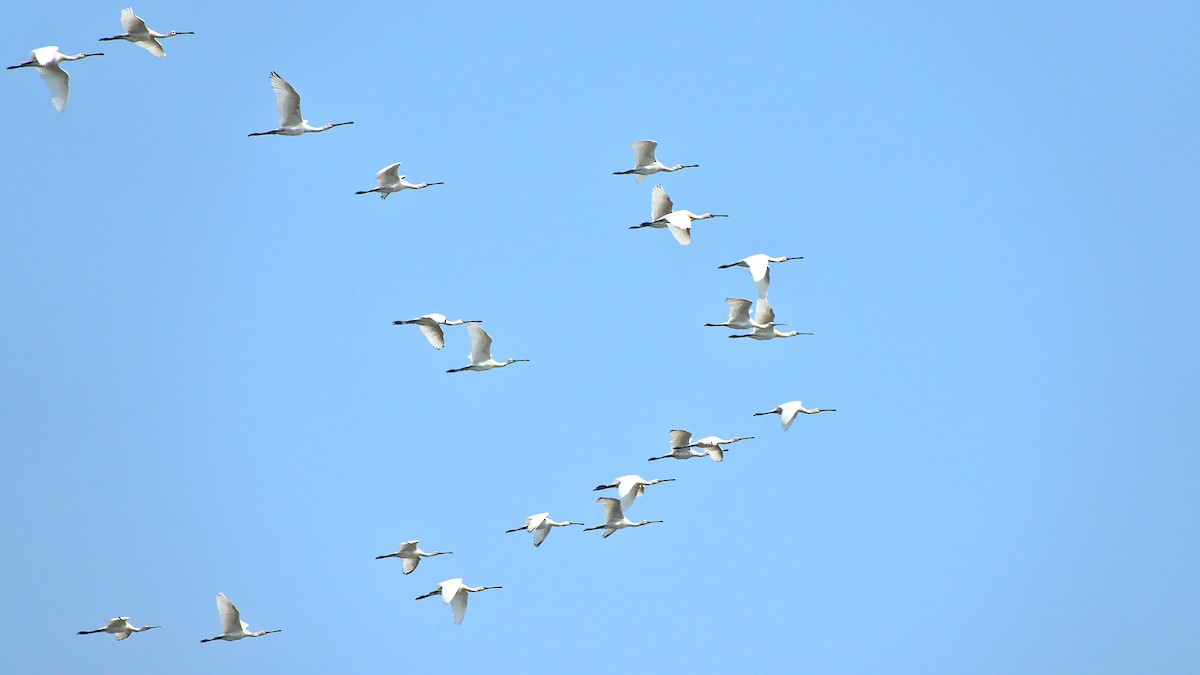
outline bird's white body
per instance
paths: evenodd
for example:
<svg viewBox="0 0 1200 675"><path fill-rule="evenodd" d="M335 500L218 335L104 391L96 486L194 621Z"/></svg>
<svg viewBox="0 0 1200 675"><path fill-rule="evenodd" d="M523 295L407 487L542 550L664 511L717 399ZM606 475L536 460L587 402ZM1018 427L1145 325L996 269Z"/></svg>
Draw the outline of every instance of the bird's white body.
<svg viewBox="0 0 1200 675"><path fill-rule="evenodd" d="M766 340L793 337L800 335L812 335L812 333L802 333L795 331L781 331L774 327L780 324L775 323L775 313L766 299L760 296L757 305L754 320L755 327L752 333L727 336L731 338L748 338L756 340Z"/></svg>
<svg viewBox="0 0 1200 675"><path fill-rule="evenodd" d="M730 264L722 265L717 269L724 269L732 267L742 267L747 269L755 284L759 298L766 298L769 291L770 279L769 263L780 263L792 260L802 260L804 257L773 257L762 254L755 254Z"/></svg>
<svg viewBox="0 0 1200 675"><path fill-rule="evenodd" d="M665 455L649 458L648 461L653 461L670 458L685 460L693 458L706 456L708 453L690 448L691 438L691 434L689 431L676 429L669 432L670 436L671 452Z"/></svg>
<svg viewBox="0 0 1200 675"><path fill-rule="evenodd" d="M499 362L492 358L491 351L492 339L489 334L477 325L471 323L468 327L472 340L472 352L467 356L472 361L470 365L460 368L447 370L450 373L468 371L484 371L504 367L516 362L527 362L529 359L509 359L504 362Z"/></svg>
<svg viewBox="0 0 1200 675"><path fill-rule="evenodd" d="M706 213L696 214L688 210L673 210L673 203L662 185L658 185L652 190L651 220L628 229L651 228L659 229L666 228L670 232L680 245L686 246L691 243L691 225L693 221L714 218L728 217L727 215Z"/></svg>
<svg viewBox="0 0 1200 675"><path fill-rule="evenodd" d="M475 323L481 323L481 320L448 320L445 315L437 313L431 313L409 320L393 321L393 325L417 325L431 346L438 350L444 348L444 334L441 326L452 326Z"/></svg>
<svg viewBox="0 0 1200 675"><path fill-rule="evenodd" d="M774 414L779 414L781 417L781 425L783 430L787 431L799 414L816 414L824 412L833 412L837 409L808 409L803 406L801 401L797 400L784 403L777 406L772 410L754 414L754 416L760 416Z"/></svg>
<svg viewBox="0 0 1200 675"><path fill-rule="evenodd" d="M276 135L297 136L307 133L321 132L339 126L353 124L353 122L331 123L317 127L312 125L302 117L300 96L293 87L276 72L271 72L270 77L270 83L275 94L280 127L276 129L267 131L248 134L248 136Z"/></svg>
<svg viewBox="0 0 1200 675"><path fill-rule="evenodd" d="M603 538L607 538L620 529L631 527L639 527L647 524L664 522L660 520L645 520L638 522L631 521L624 515L620 500L613 498L601 497L596 500L605 507L605 522L600 525L583 530L586 531L604 529Z"/></svg>
<svg viewBox="0 0 1200 675"><path fill-rule="evenodd" d="M549 511L529 516L525 519L525 525L520 527L505 531L508 533L523 531L533 532L533 545L538 548L546 538L553 527L563 527L573 525L583 525L583 523L575 522L560 522L549 519Z"/></svg>
<svg viewBox="0 0 1200 675"><path fill-rule="evenodd" d="M9 70L28 67L35 68L50 90L53 104L58 112L64 112L69 98L70 84L69 74L60 66L63 61L77 61L93 56L102 56L102 53L67 55L60 52L58 46L47 46L30 51L30 60L23 63L8 67Z"/></svg>
<svg viewBox="0 0 1200 675"><path fill-rule="evenodd" d="M417 184L412 183L405 180L406 176L397 174L401 163L397 162L382 169L376 175L378 187L369 190L359 191L355 194L379 193L381 199L386 199L389 194L398 192L408 189L418 190L435 185L442 185L444 182L424 182Z"/></svg>
<svg viewBox="0 0 1200 675"><path fill-rule="evenodd" d="M672 481L676 479L658 479L648 480L638 475L626 475L615 478L611 484L597 486L593 491L616 488L620 502L622 510L627 512L637 497L644 495L646 486L654 485L659 483Z"/></svg>
<svg viewBox="0 0 1200 675"><path fill-rule="evenodd" d="M240 619L240 613L232 602L222 593L218 593L216 600L222 627L223 633L212 638L202 639L201 643L219 640L230 641L235 641L250 637L256 637L272 633L282 632L280 629L257 631L248 631L248 624Z"/></svg>
<svg viewBox="0 0 1200 675"><path fill-rule="evenodd" d="M100 41L123 40L128 41L147 50L156 57L165 57L165 51L157 40L182 35L193 35L192 31L171 31L164 34L148 28L143 20L135 14L133 8L129 7L122 10L121 21L125 34L100 39Z"/></svg>
<svg viewBox="0 0 1200 675"><path fill-rule="evenodd" d="M715 461L719 462L723 461L723 455L725 450L722 446L745 440L750 440L755 437L736 437L729 439L725 439L715 436L708 436L694 441L688 447L701 449L711 457Z"/></svg>
<svg viewBox="0 0 1200 675"><path fill-rule="evenodd" d="M402 543L399 547L397 551L386 555L376 556L376 559L383 559L393 557L400 559L402 562L402 572L406 575L412 573L418 566L421 558L428 557L433 557L446 554L452 554L452 552L443 552L439 551L429 552L422 551L418 548L419 540L413 540Z"/></svg>
<svg viewBox="0 0 1200 675"><path fill-rule="evenodd" d="M627 175L632 174L637 176L636 181L640 183L647 176L661 172L672 172L687 168L697 168L699 165L677 165L670 167L664 165L655 158L657 142L652 140L643 140L630 144L634 151L634 168L624 171L612 172L616 175Z"/></svg>
<svg viewBox="0 0 1200 675"><path fill-rule="evenodd" d="M751 300L739 298L726 298L724 302L730 306L729 316L725 322L714 324L704 324L709 327L724 327L742 330L753 330L763 328L770 328L776 325L783 325L774 323L767 325L760 324L750 316Z"/></svg>
<svg viewBox="0 0 1200 675"><path fill-rule="evenodd" d="M163 626L149 626L135 627L129 623L130 617L117 617L109 620L105 626L99 629L83 631L77 631L79 635L104 632L103 633L115 634L117 642L123 640L129 637L133 632L140 632L156 628L160 628Z"/></svg>
<svg viewBox="0 0 1200 675"><path fill-rule="evenodd" d="M465 585L460 577L440 582L433 591L416 598L418 600L440 594L444 604L450 604L452 608L453 619L456 624L461 624L464 620L468 602L468 593L503 588L499 586L490 586L470 587Z"/></svg>

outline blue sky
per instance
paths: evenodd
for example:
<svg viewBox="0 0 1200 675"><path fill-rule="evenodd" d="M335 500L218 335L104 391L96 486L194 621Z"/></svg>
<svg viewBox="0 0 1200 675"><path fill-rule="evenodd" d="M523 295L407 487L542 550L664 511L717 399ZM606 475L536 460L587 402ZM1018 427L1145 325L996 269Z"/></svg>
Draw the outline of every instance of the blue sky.
<svg viewBox="0 0 1200 675"><path fill-rule="evenodd" d="M177 2L134 6L153 29L197 32L166 41L163 60L129 44L94 41L119 32L119 4L6 4L0 26L8 66L43 44L108 54L73 65L69 109L57 115L38 76L23 69L2 75L0 191L0 510L0 594L11 618L0 638L0 663L7 672L606 672L625 667L700 672L1183 673L1200 668L1200 503L1193 409L1197 406L1198 103L1197 7L1186 3L841 3L836 7L730 3L358 3L354 6ZM651 488L628 515L667 522L611 536L557 529L540 549L507 530L534 512L596 524L602 514L591 488L626 472L678 480ZM770 297L779 319L816 336L762 343L725 339L723 298L754 293L747 274L715 267L758 252L806 257L775 269ZM692 247L680 248L665 231L626 230L646 218L653 184L608 174L631 166L630 141L656 138L661 161L702 167L660 177L678 207L732 215L695 224ZM498 356L532 359L502 371L448 375L470 349L463 329L450 329L443 353L392 321L431 312L485 320ZM267 74L276 69L299 90L312 123L355 121L356 125L302 138L245 138L277 124ZM670 429L757 439L734 446L723 463L659 461ZM254 628L285 632L239 643L197 644L219 631L213 596L221 590ZM412 601L441 580L505 587L474 596L462 627L435 600ZM447 184L387 199L353 195L395 160L412 180ZM753 413L794 398L839 412L801 419L787 432ZM428 549L453 550L403 577L394 561L372 559L415 537ZM118 615L168 627L125 640L73 634Z"/></svg>

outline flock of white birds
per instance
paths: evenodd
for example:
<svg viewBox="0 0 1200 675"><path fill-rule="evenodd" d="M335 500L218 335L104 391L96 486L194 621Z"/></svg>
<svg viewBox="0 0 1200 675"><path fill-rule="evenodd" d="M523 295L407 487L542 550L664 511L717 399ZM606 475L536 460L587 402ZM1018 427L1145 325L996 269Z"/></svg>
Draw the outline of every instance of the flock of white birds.
<svg viewBox="0 0 1200 675"><path fill-rule="evenodd" d="M757 289L757 303L751 318L751 299L727 298L729 317L723 322L704 325L751 332L728 337L764 340L812 334L780 330L767 297L770 284L770 265L804 258L755 254L719 268L746 267ZM480 325L481 320L448 319L444 314L432 313L407 320L394 321L394 325L416 325L433 348L440 350L446 345L443 327L466 325L471 339L470 364L447 372L488 371L528 360L511 358L498 362L491 354L492 338ZM626 514L647 486L676 480L672 478L646 479L638 475L623 475L594 490L617 489L617 498L602 497L597 500L605 509L604 522L583 531L603 530L604 539L621 529L664 522L660 520L631 521ZM53 104L59 112L65 111L69 95L70 77L60 64L103 54L99 53L62 54L56 45L32 50L29 60L8 69L35 68L49 87ZM667 229L680 245L690 245L692 223L728 215L676 210L663 185L657 185L651 192L651 219L629 229ZM299 93L276 72L270 73L270 81L276 100L280 127L248 136L277 135L294 136L325 131L354 122L329 123L315 127L302 117ZM708 436L694 441L689 430L670 430L670 452L647 460L707 458L722 463L728 445L753 438ZM126 40L159 57L165 56L160 39L195 33L184 31L156 32L129 7L120 14L125 32L99 41ZM275 633L280 629L249 631L236 606L221 592L215 597L223 633L200 641L233 641ZM451 607L454 622L463 623L470 593L502 588L498 586L467 586L460 577L444 580L416 600L439 595ZM634 167L613 175L634 175L639 183L647 176L693 168L699 165L664 165L656 159L657 141L645 140L633 142ZM355 194L380 194L381 200L398 191L423 189L443 182L410 183L399 172L400 162L385 167L376 174L378 186ZM540 547L552 529L585 523L555 521L545 512L528 516L523 525L505 532L532 532L534 547ZM421 551L416 539L402 543L396 552L376 557L400 559L405 576L416 570L422 558L452 554L448 551ZM807 408L799 401L790 401L753 416L780 414L783 431L788 430L799 414L816 414L834 409ZM81 631L77 634L108 633L123 641L132 634L163 626L132 626L129 617L115 617L98 629Z"/></svg>

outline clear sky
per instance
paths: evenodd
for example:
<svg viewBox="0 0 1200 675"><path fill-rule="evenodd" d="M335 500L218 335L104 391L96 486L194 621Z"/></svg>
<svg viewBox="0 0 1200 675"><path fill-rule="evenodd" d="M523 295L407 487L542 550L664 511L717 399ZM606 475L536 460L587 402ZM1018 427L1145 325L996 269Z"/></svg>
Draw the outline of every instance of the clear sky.
<svg viewBox="0 0 1200 675"><path fill-rule="evenodd" d="M166 58L103 37L120 32L119 4L6 2L0 10L4 66L45 44L107 55L66 66L74 80L67 112L55 113L43 82L29 69L0 73L0 596L8 616L0 636L0 670L15 673L509 672L1194 673L1200 670L1200 457L1197 453L1200 47L1196 3L556 3L158 3L134 6L153 29L197 32L165 41ZM628 515L667 522L612 535L557 529L539 550L511 529L532 513L599 523L594 486L626 473L678 479L649 489ZM761 343L724 337L725 296L753 297L748 274L716 267L754 253L806 257L775 269L770 297L780 320L816 336ZM442 353L393 321L432 312L485 321L498 356L532 359L500 371L449 375L470 350L465 329L449 329ZM300 91L309 120L357 124L302 138L245 136L277 126L268 73L275 69ZM658 181L681 208L732 215L698 223L686 249L663 231L625 229L645 219ZM644 460L666 452L671 429L756 439L733 446L724 463ZM437 600L412 600L451 576L504 589L475 595L462 627ZM643 181L609 175L632 166L631 141L656 138L661 161L702 167ZM228 594L252 628L284 632L237 643L197 644L220 631L213 596ZM353 195L396 160L411 180L447 184L388 198ZM397 561L372 559L408 539L451 552L402 577ZM757 412L794 399L839 412L799 419L787 433ZM117 615L167 627L116 643L110 635L74 635Z"/></svg>

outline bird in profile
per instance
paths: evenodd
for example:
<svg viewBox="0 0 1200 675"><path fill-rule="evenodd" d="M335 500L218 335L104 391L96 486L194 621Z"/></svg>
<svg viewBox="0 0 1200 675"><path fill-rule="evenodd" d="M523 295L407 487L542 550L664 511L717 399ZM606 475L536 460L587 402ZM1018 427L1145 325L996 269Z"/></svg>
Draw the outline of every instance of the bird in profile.
<svg viewBox="0 0 1200 675"><path fill-rule="evenodd" d="M514 529L506 530L506 533L510 533L522 531L533 532L533 545L538 548L546 538L553 527L563 527L573 525L584 525L584 523L576 522L560 522L549 519L549 511L528 516L525 520L525 525Z"/></svg>
<svg viewBox="0 0 1200 675"><path fill-rule="evenodd" d="M502 586L486 586L470 587L465 585L460 577L438 583L434 590L414 599L419 600L440 594L444 604L450 604L452 608L453 619L456 624L461 624L464 620L468 602L468 594L491 589L500 589Z"/></svg>
<svg viewBox="0 0 1200 675"><path fill-rule="evenodd" d="M736 437L729 439L725 439L715 436L709 436L697 440L687 445L688 448L699 448L709 455L714 461L719 462L723 461L723 455L725 450L722 446L746 440L754 439L754 437Z"/></svg>
<svg viewBox="0 0 1200 675"><path fill-rule="evenodd" d="M601 497L596 500L605 507L605 522L598 526L587 528L583 531L604 530L602 538L606 538L621 528L638 527L648 524L665 522L661 520L643 520L639 522L632 522L624 515L620 501L615 498Z"/></svg>
<svg viewBox="0 0 1200 675"><path fill-rule="evenodd" d="M163 626L149 626L135 627L129 623L130 617L117 617L109 620L105 626L94 630L77 631L79 635L98 633L107 633L115 635L118 642L129 637L133 632L140 632L156 628L160 628Z"/></svg>
<svg viewBox="0 0 1200 675"><path fill-rule="evenodd" d="M693 449L689 445L691 441L691 434L689 431L676 429L669 432L671 441L671 452L666 455L648 458L648 461L653 461L670 458L685 460L697 457L702 457L706 456L706 452Z"/></svg>
<svg viewBox="0 0 1200 675"><path fill-rule="evenodd" d="M398 174L398 169L402 163L398 162L379 170L376 175L378 187L367 190L358 191L354 194L360 195L374 193L379 193L381 199L386 199L389 194L409 189L417 190L436 185L443 185L445 182L424 182L417 184L411 183L405 180L406 176Z"/></svg>
<svg viewBox="0 0 1200 675"><path fill-rule="evenodd" d="M484 371L504 367L517 362L528 362L528 359L509 359L503 362L499 362L492 358L491 351L492 339L486 331L474 324L470 324L467 328L471 334L472 344L472 351L468 356L472 364L461 368L447 370L446 372L451 373L466 371Z"/></svg>
<svg viewBox="0 0 1200 675"><path fill-rule="evenodd" d="M732 335L728 338L750 338L756 340L766 340L793 337L800 335L812 335L812 333L802 333L795 331L779 331L775 326L780 324L775 323L775 313L765 298L760 297L757 304L754 322L759 325L749 334Z"/></svg>
<svg viewBox="0 0 1200 675"><path fill-rule="evenodd" d="M248 136L276 135L297 136L307 133L322 132L338 126L353 124L353 122L329 123L319 127L315 127L302 117L300 96L293 87L276 72L270 72L270 83L275 94L280 126L273 130L248 134Z"/></svg>
<svg viewBox="0 0 1200 675"><path fill-rule="evenodd" d="M657 160L655 154L658 143L652 140L642 140L630 144L634 151L634 168L624 171L613 172L613 175L625 175L634 174L638 176L636 180L639 184L646 176L661 172L672 172L688 168L698 168L699 165L686 165L678 164L672 167L667 167Z"/></svg>
<svg viewBox="0 0 1200 675"><path fill-rule="evenodd" d="M611 484L600 485L594 488L594 491L616 488L622 509L627 511L638 497L644 495L646 486L654 485L664 482L670 482L676 480L672 478L647 480L639 475L626 475L615 478Z"/></svg>
<svg viewBox="0 0 1200 675"><path fill-rule="evenodd" d="M769 263L780 263L792 260L803 260L803 257L773 257L762 254L755 254L730 264L720 265L717 269L724 269L734 267L742 267L747 269L755 284L759 298L766 298L770 283Z"/></svg>
<svg viewBox="0 0 1200 675"><path fill-rule="evenodd" d="M696 214L688 210L673 210L673 203L662 185L658 185L652 190L651 220L629 228L629 229L652 228L660 229L665 227L671 233L680 245L686 246L691 243L691 225L693 221L714 218L724 218L728 215L707 213Z"/></svg>
<svg viewBox="0 0 1200 675"><path fill-rule="evenodd" d="M121 11L121 22L126 33L101 39L99 41L125 40L147 50L156 57L164 57L165 53L158 39L168 38L180 35L195 35L190 31L171 31L165 34L157 32L147 27L143 19L136 15L132 7L127 7Z"/></svg>
<svg viewBox="0 0 1200 675"><path fill-rule="evenodd" d="M438 556L453 553L440 551L426 552L422 551L417 547L420 540L411 540L401 544L396 552L384 555L376 556L377 560L393 557L402 560L402 572L406 575L412 573L418 566L421 558Z"/></svg>
<svg viewBox="0 0 1200 675"><path fill-rule="evenodd" d="M95 56L102 56L104 53L77 54L73 56L61 53L58 46L47 46L30 51L30 60L7 68L9 70L31 67L35 68L50 90L53 105L59 113L64 112L69 98L70 80L69 74L61 68L61 63L65 61L76 61Z"/></svg>
<svg viewBox="0 0 1200 675"><path fill-rule="evenodd" d="M762 325L750 317L750 310L752 303L750 299L734 298L725 298L725 303L730 306L729 315L726 321L722 323L709 323L704 325L708 327L725 327L733 329L748 330L763 328L769 328L779 324Z"/></svg>
<svg viewBox="0 0 1200 675"><path fill-rule="evenodd" d="M786 432L797 417L801 413L810 415L825 412L833 412L837 409L808 409L803 406L801 401L797 400L784 403L777 406L773 409L768 411L756 413L752 416L761 416L773 414L780 414L781 427Z"/></svg>
<svg viewBox="0 0 1200 675"><path fill-rule="evenodd" d="M216 600L222 627L223 633L214 637L199 641L203 643L219 640L234 641L250 637L256 637L272 633L282 632L280 629L257 631L248 631L248 624L240 619L240 613L233 603L222 593L218 593Z"/></svg>
<svg viewBox="0 0 1200 675"><path fill-rule="evenodd" d="M431 346L438 350L444 348L444 334L441 326L454 326L466 324L481 323L483 320L447 320L445 315L437 313L431 313L413 319L393 321L393 325L417 325Z"/></svg>

